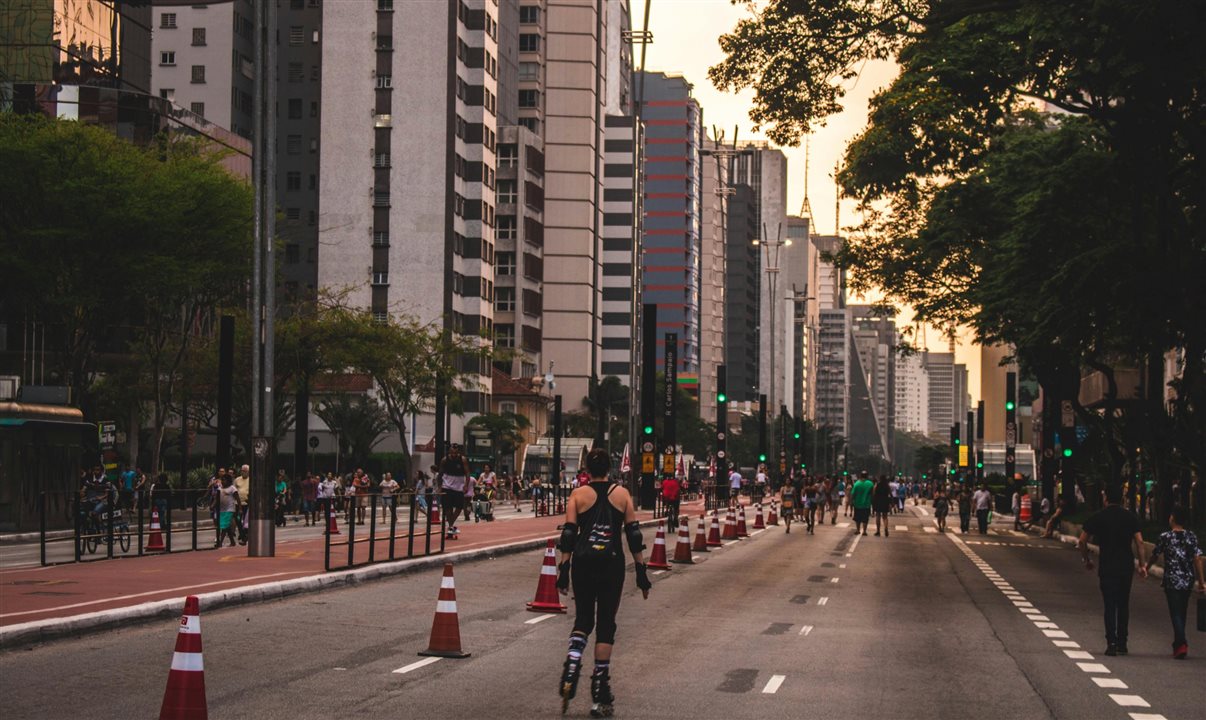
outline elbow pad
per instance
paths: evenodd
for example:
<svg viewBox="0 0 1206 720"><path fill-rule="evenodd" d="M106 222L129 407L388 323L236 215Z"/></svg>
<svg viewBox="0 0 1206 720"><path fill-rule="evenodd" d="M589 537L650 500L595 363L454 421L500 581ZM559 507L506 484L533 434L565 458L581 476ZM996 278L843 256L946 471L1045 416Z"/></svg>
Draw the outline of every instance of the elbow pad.
<svg viewBox="0 0 1206 720"><path fill-rule="evenodd" d="M567 522L562 526L562 530L558 550L567 553L572 553L576 546L578 527L576 523Z"/></svg>
<svg viewBox="0 0 1206 720"><path fill-rule="evenodd" d="M639 523L634 521L625 525L624 529L629 549L631 553L635 554L641 552L645 547L643 543L643 538L640 529Z"/></svg>

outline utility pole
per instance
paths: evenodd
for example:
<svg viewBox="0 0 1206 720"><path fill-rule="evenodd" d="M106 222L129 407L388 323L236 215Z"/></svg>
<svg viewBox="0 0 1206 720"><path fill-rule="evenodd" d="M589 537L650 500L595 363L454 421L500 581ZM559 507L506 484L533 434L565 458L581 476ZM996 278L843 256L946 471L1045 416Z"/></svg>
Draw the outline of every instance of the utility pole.
<svg viewBox="0 0 1206 720"><path fill-rule="evenodd" d="M767 274L769 287L768 302L770 333L769 353L770 359L770 402L778 403L778 381L776 367L777 356L775 350L777 338L776 331L776 317L781 301L777 295L777 282L780 269L780 254L784 246L791 244L791 239L782 240L782 223L779 224L773 243L769 238L765 222L761 241L755 240L755 244L760 244L766 249L766 259L765 270ZM765 413L766 403L763 399L761 412ZM764 456L766 449L764 444L760 450Z"/></svg>
<svg viewBox="0 0 1206 720"><path fill-rule="evenodd" d="M1016 411L1017 376L1016 372L1006 372L1005 422L1005 473L1008 482L1013 482L1016 471L1016 450L1017 434Z"/></svg>
<svg viewBox="0 0 1206 720"><path fill-rule="evenodd" d="M642 316L643 326L640 340L642 349L640 408L641 431L639 436L641 464L641 478L637 494L639 504L642 509L653 509L656 503L655 482L656 475L655 458L656 444L655 427L656 359L657 304L645 303L642 307Z"/></svg>
<svg viewBox="0 0 1206 720"><path fill-rule="evenodd" d="M664 387L662 395L663 447L664 445L662 472L663 478L675 476L676 443L676 406L675 399L677 383L677 366L678 350L677 333L666 333L664 337Z"/></svg>

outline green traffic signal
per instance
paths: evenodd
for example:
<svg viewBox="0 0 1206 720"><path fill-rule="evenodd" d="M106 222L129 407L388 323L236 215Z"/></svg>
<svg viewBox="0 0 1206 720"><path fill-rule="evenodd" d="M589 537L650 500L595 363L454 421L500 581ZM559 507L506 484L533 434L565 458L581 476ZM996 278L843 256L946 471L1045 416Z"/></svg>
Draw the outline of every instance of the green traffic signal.
<svg viewBox="0 0 1206 720"><path fill-rule="evenodd" d="M983 462L977 462L977 469L983 469L984 465Z"/></svg>
<svg viewBox="0 0 1206 720"><path fill-rule="evenodd" d="M800 433L796 432L793 436L796 440L800 439L801 436Z"/></svg>
<svg viewBox="0 0 1206 720"><path fill-rule="evenodd" d="M759 457L759 462L765 462L767 459L767 455L765 454L760 454Z"/></svg>
<svg viewBox="0 0 1206 720"><path fill-rule="evenodd" d="M1013 411L1016 407L1014 402L1011 399L1010 401L1006 401L1006 402L1005 406L1007 411Z"/></svg>
<svg viewBox="0 0 1206 720"><path fill-rule="evenodd" d="M646 435L652 435L654 431L653 425L647 425L643 427L643 433Z"/></svg>
<svg viewBox="0 0 1206 720"><path fill-rule="evenodd" d="M961 440L958 438L956 438L955 441L955 445L958 446L961 444Z"/></svg>
<svg viewBox="0 0 1206 720"><path fill-rule="evenodd" d="M1064 448L1063 451L1063 457L1068 458L1072 457L1073 453L1073 452L1071 448Z"/></svg>
<svg viewBox="0 0 1206 720"><path fill-rule="evenodd" d="M923 480L927 479L928 477L928 475L923 473L923 477L922 475Z"/></svg>
<svg viewBox="0 0 1206 720"><path fill-rule="evenodd" d="M954 475L956 474L956 470L954 469L950 469L949 473L950 475Z"/></svg>
<svg viewBox="0 0 1206 720"><path fill-rule="evenodd" d="M717 401L721 403L723 403L727 401L727 397L725 393L724 392L720 392L717 396Z"/></svg>

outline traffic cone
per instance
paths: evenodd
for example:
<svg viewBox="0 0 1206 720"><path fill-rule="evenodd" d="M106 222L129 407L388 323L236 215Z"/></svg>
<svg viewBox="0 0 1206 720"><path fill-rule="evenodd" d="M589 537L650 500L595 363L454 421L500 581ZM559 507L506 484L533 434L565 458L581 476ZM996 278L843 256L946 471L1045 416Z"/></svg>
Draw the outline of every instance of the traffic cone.
<svg viewBox="0 0 1206 720"><path fill-rule="evenodd" d="M722 540L728 540L737 539L735 516L734 508L730 507L727 512L721 537Z"/></svg>
<svg viewBox="0 0 1206 720"><path fill-rule="evenodd" d="M180 622L169 675L159 716L160 720L206 720L208 716L205 688L199 615L199 599L195 596L188 596Z"/></svg>
<svg viewBox="0 0 1206 720"><path fill-rule="evenodd" d="M161 531L159 515L157 508L152 508L149 540L144 550L148 552L153 551L164 551L166 549Z"/></svg>
<svg viewBox="0 0 1206 720"><path fill-rule="evenodd" d="M739 511L736 532L737 538L749 538L749 533L747 527L745 512L743 506Z"/></svg>
<svg viewBox="0 0 1206 720"><path fill-rule="evenodd" d="M777 501L772 500L769 512L767 523L770 526L779 526L779 519L777 513Z"/></svg>
<svg viewBox="0 0 1206 720"><path fill-rule="evenodd" d="M440 512L439 501L433 496L431 501L429 513L430 521L431 525L436 526L440 525L441 521Z"/></svg>
<svg viewBox="0 0 1206 720"><path fill-rule="evenodd" d="M710 552L707 542L707 533L705 525L705 516L701 513L697 530L692 549L693 552Z"/></svg>
<svg viewBox="0 0 1206 720"><path fill-rule="evenodd" d="M1022 523L1031 522L1032 506L1030 497L1028 493L1021 495L1019 515L1018 521Z"/></svg>
<svg viewBox="0 0 1206 720"><path fill-rule="evenodd" d="M566 607L560 602L556 585L558 570L556 560L555 540L549 538L547 544L534 601L527 603L527 609L532 612L555 613L566 613Z"/></svg>
<svg viewBox="0 0 1206 720"><path fill-rule="evenodd" d="M462 652L452 563L445 563L428 649L417 653L422 656L433 656L453 658L469 657L470 653Z"/></svg>
<svg viewBox="0 0 1206 720"><path fill-rule="evenodd" d="M665 525L664 521L659 521L658 527L650 559L647 564L650 568L667 570L671 567L667 562L667 558L665 544Z"/></svg>
<svg viewBox="0 0 1206 720"><path fill-rule="evenodd" d="M706 543L707 547L719 547L723 545L719 523L719 520L716 509L713 509L709 533Z"/></svg>
<svg viewBox="0 0 1206 720"><path fill-rule="evenodd" d="M689 535L688 520L685 516L683 516L679 528L678 538L674 555L670 562L684 564L693 564L692 549Z"/></svg>
<svg viewBox="0 0 1206 720"><path fill-rule="evenodd" d="M329 511L328 518L329 518L327 534L332 535L336 535L341 534L337 524L336 515L333 504L328 505Z"/></svg>
<svg viewBox="0 0 1206 720"><path fill-rule="evenodd" d="M766 527L763 516L761 504L760 503L756 505L756 511L753 529L758 530L767 528Z"/></svg>

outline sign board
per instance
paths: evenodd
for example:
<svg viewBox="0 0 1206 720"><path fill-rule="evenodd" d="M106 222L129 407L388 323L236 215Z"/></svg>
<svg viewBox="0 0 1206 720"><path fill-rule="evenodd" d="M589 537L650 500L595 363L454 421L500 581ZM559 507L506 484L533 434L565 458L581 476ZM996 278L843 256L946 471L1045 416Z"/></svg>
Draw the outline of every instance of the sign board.
<svg viewBox="0 0 1206 720"><path fill-rule="evenodd" d="M655 472L655 463L653 454L647 452L642 454L642 473L646 473L646 474Z"/></svg>
<svg viewBox="0 0 1206 720"><path fill-rule="evenodd" d="M726 456L726 452L723 450L719 450L716 454L718 459L719 459L723 460Z"/></svg>
<svg viewBox="0 0 1206 720"><path fill-rule="evenodd" d="M969 464L969 447L966 445L960 445L958 449L958 465L961 467L967 467Z"/></svg>
<svg viewBox="0 0 1206 720"><path fill-rule="evenodd" d="M672 454L667 454L663 456L663 464L662 473L669 475L673 475L675 472L675 456Z"/></svg>
<svg viewBox="0 0 1206 720"><path fill-rule="evenodd" d="M663 411L665 418L673 420L675 416L675 406L674 401L677 388L677 333L666 333L664 340L664 370L665 380L664 384Z"/></svg>
<svg viewBox="0 0 1206 720"><path fill-rule="evenodd" d="M653 442L649 441L645 441L642 445L642 452L647 453L652 453L654 448Z"/></svg>
<svg viewBox="0 0 1206 720"><path fill-rule="evenodd" d="M308 446L312 449L317 449L319 445L319 438L316 436L311 436L308 440Z"/></svg>
<svg viewBox="0 0 1206 720"><path fill-rule="evenodd" d="M1016 422L1007 422L1006 424L1005 443L1007 447L1012 447L1016 446L1017 432Z"/></svg>
<svg viewBox="0 0 1206 720"><path fill-rule="evenodd" d="M255 437L252 442L253 452L256 458L263 459L267 457L269 446L269 439L265 437Z"/></svg>
<svg viewBox="0 0 1206 720"><path fill-rule="evenodd" d="M720 441L724 441L726 438L726 433L722 431L717 433L717 439Z"/></svg>
<svg viewBox="0 0 1206 720"><path fill-rule="evenodd" d="M101 421L97 423L98 429L98 435L99 445L101 450L113 450L117 442L117 425L115 421Z"/></svg>
<svg viewBox="0 0 1206 720"><path fill-rule="evenodd" d="M1016 458L1012 453L1006 455L1006 462L1011 464L1015 462Z"/></svg>

